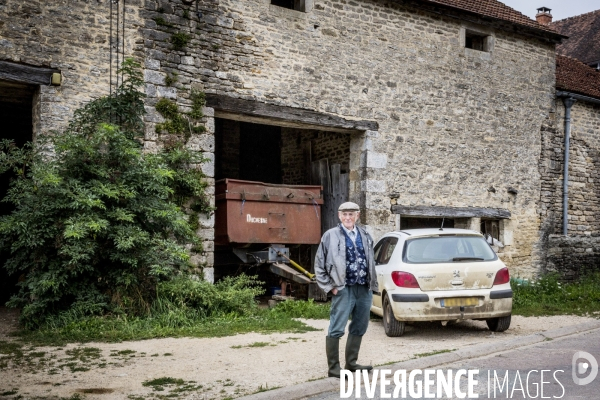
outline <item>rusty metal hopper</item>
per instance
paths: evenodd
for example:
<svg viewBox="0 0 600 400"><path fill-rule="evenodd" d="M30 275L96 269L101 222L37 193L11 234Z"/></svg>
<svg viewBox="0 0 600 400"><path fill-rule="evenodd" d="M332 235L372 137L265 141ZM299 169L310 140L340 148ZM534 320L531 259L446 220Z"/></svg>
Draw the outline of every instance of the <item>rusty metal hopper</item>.
<svg viewBox="0 0 600 400"><path fill-rule="evenodd" d="M258 182L228 179L216 181L215 190L216 207L215 224L215 245L260 243L267 244L318 244L321 236L321 212L320 207L323 203L321 196L321 186L297 185L280 185Z"/></svg>

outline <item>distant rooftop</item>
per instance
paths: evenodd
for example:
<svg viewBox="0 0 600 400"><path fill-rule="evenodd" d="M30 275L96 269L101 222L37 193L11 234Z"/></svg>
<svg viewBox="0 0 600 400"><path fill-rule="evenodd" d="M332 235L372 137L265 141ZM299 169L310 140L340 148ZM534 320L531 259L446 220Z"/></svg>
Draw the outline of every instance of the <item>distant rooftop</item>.
<svg viewBox="0 0 600 400"><path fill-rule="evenodd" d="M561 55L557 55L556 62L556 88L558 89L576 93L600 99L600 72L576 59Z"/></svg>
<svg viewBox="0 0 600 400"><path fill-rule="evenodd" d="M592 12L576 16L553 22L550 24L555 30L564 35L570 37L557 46L557 53L577 59L588 65L600 63L600 9Z"/></svg>

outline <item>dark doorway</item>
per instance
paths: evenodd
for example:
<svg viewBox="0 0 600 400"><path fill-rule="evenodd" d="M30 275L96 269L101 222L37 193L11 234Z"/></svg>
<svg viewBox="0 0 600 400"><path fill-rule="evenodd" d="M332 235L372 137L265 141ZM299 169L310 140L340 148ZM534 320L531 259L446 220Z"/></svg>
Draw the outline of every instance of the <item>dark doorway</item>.
<svg viewBox="0 0 600 400"><path fill-rule="evenodd" d="M276 126L263 125L248 123L240 123L240 179L244 180L257 181L277 184L281 184L281 128Z"/></svg>
<svg viewBox="0 0 600 400"><path fill-rule="evenodd" d="M248 123L230 120L216 119L216 131L215 136L216 150L215 176L216 180L227 178L278 184L282 184L281 151L281 128L276 126Z"/></svg>
<svg viewBox="0 0 600 400"><path fill-rule="evenodd" d="M0 140L12 140L16 146L22 146L32 140L33 132L33 98L38 86L28 85L4 81L0 81L0 122ZM16 284L18 280L18 276L9 276L4 268L4 264L9 254L5 251L0 249L0 306L4 304L16 290ZM13 179L14 174L10 171L0 175L0 198L4 199L7 193L11 179ZM0 215L6 215L13 211L13 207L11 204L2 202L0 205Z"/></svg>
<svg viewBox="0 0 600 400"><path fill-rule="evenodd" d="M440 218L423 218L405 217L401 217L400 226L401 230L408 229L433 228L438 228L442 227L442 220L443 222L443 228L454 228L454 220L447 218L444 219Z"/></svg>

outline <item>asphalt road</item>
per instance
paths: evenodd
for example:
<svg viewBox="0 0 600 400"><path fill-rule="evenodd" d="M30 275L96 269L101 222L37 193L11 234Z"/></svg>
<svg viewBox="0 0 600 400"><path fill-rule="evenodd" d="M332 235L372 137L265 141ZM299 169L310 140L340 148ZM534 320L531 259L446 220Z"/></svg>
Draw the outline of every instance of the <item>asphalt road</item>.
<svg viewBox="0 0 600 400"><path fill-rule="evenodd" d="M426 382L423 374L416 374L413 385L409 383L410 372L406 372L406 392L404 397L401 390L394 396L394 388L403 386L394 384L393 371L386 377L391 381L386 386L388 394L393 398L419 399L428 398L458 399L463 398L496 399L580 399L593 400L600 399L600 372L592 382L584 385L575 384L572 374L575 354L582 351L591 354L595 359L597 364L600 360L600 328L575 335L553 339L549 338L539 343L482 357L463 360L435 367L426 393L422 383ZM336 400L341 398L360 399L382 399L381 390L381 379L377 379L372 397L367 394L365 384L360 388L360 397L355 386L351 389L343 388L350 396L340 397L340 390L309 397L308 400ZM576 378L583 379L590 377L593 367L592 362L582 358L575 360ZM450 396L441 384L447 378L451 373ZM440 379L440 396L437 395L438 384L437 373L444 373L444 379ZM472 395L468 393L469 386L468 374L470 370L473 378L470 382ZM456 385L456 375L459 370L465 370ZM398 375L398 383L402 382L402 375ZM375 375L375 371L369 375L370 380ZM378 369L377 376L381 373L382 369ZM413 393L409 392L409 387L413 389ZM433 396L426 396L430 392Z"/></svg>

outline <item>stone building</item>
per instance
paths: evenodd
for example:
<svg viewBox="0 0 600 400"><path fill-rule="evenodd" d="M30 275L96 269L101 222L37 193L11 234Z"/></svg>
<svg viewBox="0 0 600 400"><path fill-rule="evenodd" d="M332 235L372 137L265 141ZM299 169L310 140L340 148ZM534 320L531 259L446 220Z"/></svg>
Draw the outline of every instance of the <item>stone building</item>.
<svg viewBox="0 0 600 400"><path fill-rule="evenodd" d="M560 136L559 125L548 122L561 118L555 100L556 45L564 36L494 0L94 0L61 0L56 2L0 0L0 61L15 69L33 68L44 77L58 71L63 78L59 86L18 80L23 117L33 108L33 138L63 124L73 110L91 98L110 93L109 75L115 85L115 58L132 55L143 63L147 97L147 150L161 148L161 139L154 126L162 120L153 107L161 97L175 99L185 111L191 87L207 93L206 133L193 136L188 145L205 153L210 161L203 166L211 182L226 177L286 184L307 184L311 178L311 163L324 161L348 176L348 199L361 205L363 221L376 236L393 229L424 226L468 227L490 233L505 245L499 254L515 275L533 275L546 265L548 244L541 235L547 222L545 185L548 179L546 142L549 125ZM206 253L195 259L211 277L214 260L214 216L204 216L199 233L205 240ZM15 85L5 66L0 71L1 90Z"/></svg>
<svg viewBox="0 0 600 400"><path fill-rule="evenodd" d="M548 270L562 272L568 276L577 277L584 269L596 269L600 262L600 203L598 197L600 190L600 85L600 31L596 28L600 22L600 10L550 23L550 26L569 38L557 46L556 73L557 96L554 116L542 130L542 155L540 165L542 177L542 217L541 240L546 260L541 264Z"/></svg>

